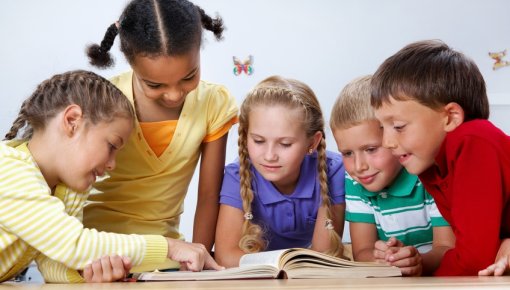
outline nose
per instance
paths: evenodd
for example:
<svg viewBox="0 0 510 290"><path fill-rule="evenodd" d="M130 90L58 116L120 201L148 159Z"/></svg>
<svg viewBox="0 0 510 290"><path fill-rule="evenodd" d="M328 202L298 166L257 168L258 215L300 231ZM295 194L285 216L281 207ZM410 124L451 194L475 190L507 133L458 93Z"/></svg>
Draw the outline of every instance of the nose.
<svg viewBox="0 0 510 290"><path fill-rule="evenodd" d="M390 149L394 149L397 148L397 144L396 140L393 135L386 130L384 130L383 137L383 143L382 141L383 147Z"/></svg>
<svg viewBox="0 0 510 290"><path fill-rule="evenodd" d="M109 158L105 165L106 169L109 171L111 171L115 169L116 164L115 159L115 155L112 154Z"/></svg>
<svg viewBox="0 0 510 290"><path fill-rule="evenodd" d="M170 100L174 102L181 100L184 96L184 92L180 87L176 86L175 86L166 91L163 95L165 99Z"/></svg>
<svg viewBox="0 0 510 290"><path fill-rule="evenodd" d="M355 168L357 172L361 172L367 170L368 168L368 166L366 162L364 157L360 156L356 156L355 159Z"/></svg>
<svg viewBox="0 0 510 290"><path fill-rule="evenodd" d="M269 161L275 161L279 158L278 157L275 150L274 146L270 145L268 145L264 155L264 160Z"/></svg>

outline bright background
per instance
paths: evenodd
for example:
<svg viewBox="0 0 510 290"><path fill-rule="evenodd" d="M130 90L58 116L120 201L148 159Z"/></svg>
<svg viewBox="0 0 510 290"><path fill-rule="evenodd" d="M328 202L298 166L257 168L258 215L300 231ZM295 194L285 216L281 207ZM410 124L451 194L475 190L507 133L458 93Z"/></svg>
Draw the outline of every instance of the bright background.
<svg viewBox="0 0 510 290"><path fill-rule="evenodd" d="M202 53L202 79L225 84L241 104L244 94L259 81L273 73L302 80L313 88L320 100L327 120L335 98L346 83L359 75L373 73L383 60L410 42L426 39L440 39L473 58L485 77L492 107L491 120L510 134L510 66L493 71L493 60L488 57L488 52L510 49L509 18L510 1L501 0L285 0L196 0L197 4L210 14L220 13L227 28L223 42L216 42L210 33L206 33ZM86 44L101 41L107 27L119 17L127 0L43 0L3 0L0 12L0 98L3 102L0 108L0 131L2 136L7 132L16 116L22 101L32 93L38 83L56 73L74 69L89 69L108 77L115 75L129 68L118 48L118 40L112 49L117 61L113 69L99 71L88 65L84 51ZM196 198L197 180L195 176L189 188L181 230L190 241ZM254 75L233 76L232 56L244 59L249 55L254 55ZM237 134L236 126L230 133L227 154L227 163L235 159ZM336 151L336 146L329 130L327 136L329 150Z"/></svg>

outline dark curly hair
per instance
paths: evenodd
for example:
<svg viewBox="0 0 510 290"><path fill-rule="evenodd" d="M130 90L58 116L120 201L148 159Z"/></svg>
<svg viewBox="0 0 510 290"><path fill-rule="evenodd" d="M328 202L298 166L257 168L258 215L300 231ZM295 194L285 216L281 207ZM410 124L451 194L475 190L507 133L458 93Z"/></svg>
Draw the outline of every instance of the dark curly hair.
<svg viewBox="0 0 510 290"><path fill-rule="evenodd" d="M222 18L212 18L204 12L201 8L186 0L133 0L125 8L118 22L114 23L109 26L103 39L100 44L93 44L88 46L86 52L92 65L101 68L111 67L114 63L109 51L114 42L115 37L119 34L121 43L121 49L128 61L132 63L136 55L149 56L154 57L164 55L185 55L189 50L200 47L202 36L202 28L213 32L217 40L221 40L224 28Z"/></svg>

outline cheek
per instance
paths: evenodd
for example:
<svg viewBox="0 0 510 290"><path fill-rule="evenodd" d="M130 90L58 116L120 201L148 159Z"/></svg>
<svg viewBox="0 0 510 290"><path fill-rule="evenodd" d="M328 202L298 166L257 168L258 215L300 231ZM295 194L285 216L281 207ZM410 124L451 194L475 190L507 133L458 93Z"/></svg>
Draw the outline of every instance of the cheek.
<svg viewBox="0 0 510 290"><path fill-rule="evenodd" d="M344 158L343 161L345 169L349 175L353 175L352 173L355 171L354 158Z"/></svg>

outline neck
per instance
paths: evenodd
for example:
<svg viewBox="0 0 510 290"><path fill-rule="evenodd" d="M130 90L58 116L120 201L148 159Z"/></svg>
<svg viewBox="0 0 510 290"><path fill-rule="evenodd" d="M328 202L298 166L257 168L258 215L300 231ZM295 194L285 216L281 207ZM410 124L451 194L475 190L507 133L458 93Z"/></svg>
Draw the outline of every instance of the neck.
<svg viewBox="0 0 510 290"><path fill-rule="evenodd" d="M38 134L34 134L34 135L30 140L27 145L30 152L35 161L39 168L46 182L52 191L53 192L56 186L59 182L55 164L59 160L55 150L52 150L52 148L57 148L54 139L46 138Z"/></svg>

